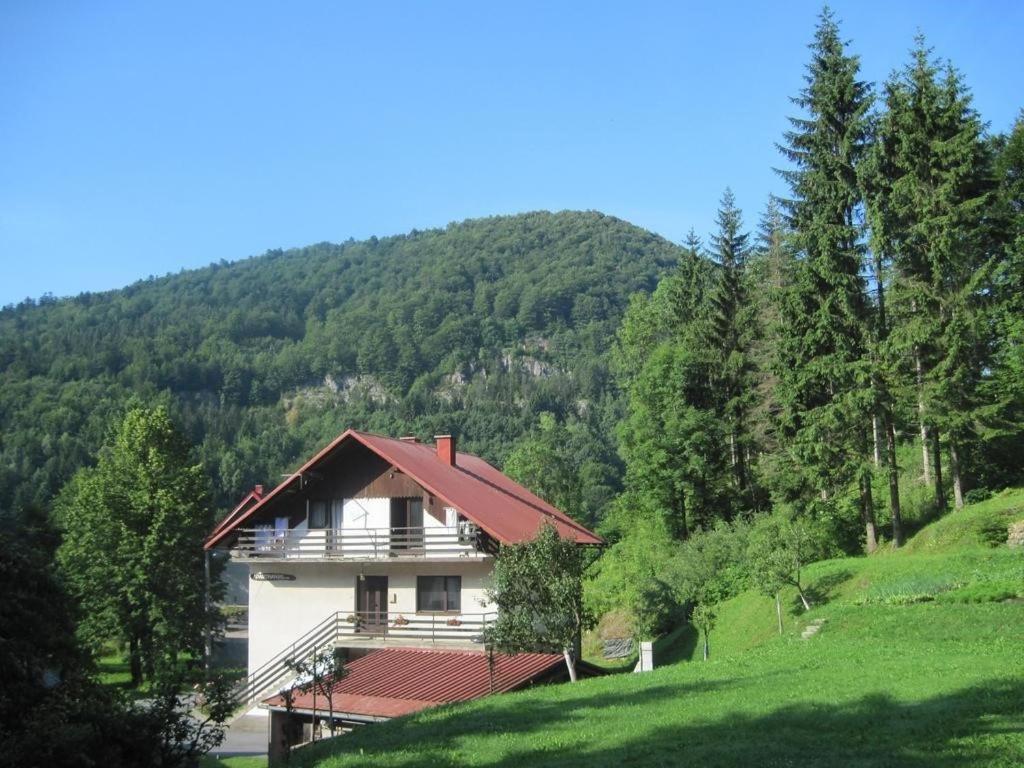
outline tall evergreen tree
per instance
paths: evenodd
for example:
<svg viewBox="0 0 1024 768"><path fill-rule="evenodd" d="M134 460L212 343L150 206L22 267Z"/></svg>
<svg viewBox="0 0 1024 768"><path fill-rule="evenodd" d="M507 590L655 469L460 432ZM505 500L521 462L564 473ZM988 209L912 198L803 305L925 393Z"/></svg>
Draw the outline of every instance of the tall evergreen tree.
<svg viewBox="0 0 1024 768"><path fill-rule="evenodd" d="M950 65L942 73L919 35L909 65L886 83L886 111L880 120L871 181L872 217L876 246L892 260L893 274L890 296L892 354L896 360L911 360L926 479L934 482L936 506L945 508L941 444L947 442L955 501L962 507L964 490L963 457L976 437L980 407L978 396L988 345L983 304L991 262L984 218L988 207L988 159L983 138L983 127L960 76Z"/></svg>
<svg viewBox="0 0 1024 768"><path fill-rule="evenodd" d="M858 213L861 203L857 169L869 146L868 112L872 101L870 85L858 79L859 59L847 53L833 13L824 9L811 47L812 57L803 91L792 100L807 113L790 119L792 126L779 149L795 168L780 172L790 185L793 197L786 203L800 257L796 280L785 305L786 332L781 341L780 389L783 394L784 423L792 442L792 469L801 476L806 489L814 491L823 502L834 504L854 488L869 551L876 547L876 538L869 455L872 402L870 396L866 330L867 306L861 270L862 248Z"/></svg>
<svg viewBox="0 0 1024 768"><path fill-rule="evenodd" d="M719 268L708 301L707 343L714 357L712 372L721 402L719 406L729 444L729 460L734 484L742 505L749 508L752 503L749 472L751 445L748 420L755 393L751 358L749 352L754 328L752 307L746 294L746 274L749 234L742 231L742 218L731 189L725 189L717 216L718 232L712 236L712 255Z"/></svg>

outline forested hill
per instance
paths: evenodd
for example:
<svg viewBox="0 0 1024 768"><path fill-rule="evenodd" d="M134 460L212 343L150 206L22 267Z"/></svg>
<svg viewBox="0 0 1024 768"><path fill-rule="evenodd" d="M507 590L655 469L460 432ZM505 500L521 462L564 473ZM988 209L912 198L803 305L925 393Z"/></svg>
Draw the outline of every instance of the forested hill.
<svg viewBox="0 0 1024 768"><path fill-rule="evenodd" d="M109 419L131 396L169 401L213 479L218 504L227 505L255 482L270 482L347 425L393 434L457 432L462 446L498 462L545 410L574 421L578 433L600 438L580 441L594 472L594 488L617 486L616 461L609 436L618 412L607 367L607 351L633 291L650 291L679 258L680 248L626 222L594 212L538 213L468 221L441 229L338 245L325 243L139 282L122 290L23 303L0 312L0 509L47 503L78 467L92 461Z"/></svg>

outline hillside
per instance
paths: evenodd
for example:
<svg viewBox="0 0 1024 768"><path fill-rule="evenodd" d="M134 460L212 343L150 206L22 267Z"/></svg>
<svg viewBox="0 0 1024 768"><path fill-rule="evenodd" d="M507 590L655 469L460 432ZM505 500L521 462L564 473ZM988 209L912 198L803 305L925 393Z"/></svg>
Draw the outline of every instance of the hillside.
<svg viewBox="0 0 1024 768"><path fill-rule="evenodd" d="M904 551L817 563L806 571L817 605L808 613L798 613L794 594L787 596L786 634L777 635L772 601L748 591L723 605L709 662L696 660L697 637L687 636L658 660L666 665L646 675L620 675L509 694L400 719L300 751L297 765L309 768L367 765L586 766L658 765L739 766L1017 766L1024 763L1024 675L1020 665L1024 617L1024 550L991 545L986 530L1024 517L1024 491L1012 491L944 518L921 531ZM801 632L813 621L821 630L805 640Z"/></svg>
<svg viewBox="0 0 1024 768"><path fill-rule="evenodd" d="M595 439L587 443L611 493L620 473L609 436L617 415L605 355L633 291L650 291L678 259L678 247L626 222L594 212L540 213L468 221L436 230L337 245L325 243L149 280L112 292L24 303L0 312L0 509L47 501L99 445L106 420L132 395L169 400L214 481L217 502L227 505L254 482L270 482L347 425L389 433L459 433L464 447L498 461L544 410L582 420Z"/></svg>

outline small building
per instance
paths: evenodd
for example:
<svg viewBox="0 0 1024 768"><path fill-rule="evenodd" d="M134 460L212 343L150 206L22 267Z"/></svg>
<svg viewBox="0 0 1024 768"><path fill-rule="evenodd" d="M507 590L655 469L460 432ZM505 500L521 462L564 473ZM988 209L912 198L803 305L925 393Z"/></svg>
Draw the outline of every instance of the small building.
<svg viewBox="0 0 1024 768"><path fill-rule="evenodd" d="M560 677L563 659L557 654L489 655L483 645L484 630L496 615L485 593L499 546L529 540L548 522L562 535L582 545L600 545L600 538L478 457L457 451L454 437L438 436L433 445L347 430L267 494L259 487L216 527L204 547L229 553L232 561L248 565L248 677L239 693L242 704L262 703L277 715L272 726L279 736L301 719L327 715L299 696L288 709L276 694L294 679L286 662L332 645L348 659L346 676L337 685L336 720L347 726L388 718L440 703L468 699Z"/></svg>

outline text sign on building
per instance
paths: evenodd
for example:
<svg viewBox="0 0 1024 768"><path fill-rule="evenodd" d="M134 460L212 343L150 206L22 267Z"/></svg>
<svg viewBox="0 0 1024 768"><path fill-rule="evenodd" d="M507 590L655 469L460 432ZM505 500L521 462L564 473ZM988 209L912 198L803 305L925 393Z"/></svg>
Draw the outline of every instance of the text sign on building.
<svg viewBox="0 0 1024 768"><path fill-rule="evenodd" d="M268 572L255 572L250 574L250 579L256 581L292 581L296 579L295 575L286 573Z"/></svg>

